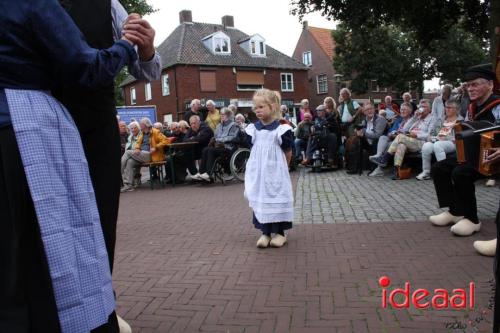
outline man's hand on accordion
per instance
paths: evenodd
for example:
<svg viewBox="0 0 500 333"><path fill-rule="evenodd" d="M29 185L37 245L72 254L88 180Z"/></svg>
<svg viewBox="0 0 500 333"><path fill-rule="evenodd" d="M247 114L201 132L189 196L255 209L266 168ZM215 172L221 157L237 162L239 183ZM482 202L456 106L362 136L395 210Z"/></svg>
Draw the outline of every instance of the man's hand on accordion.
<svg viewBox="0 0 500 333"><path fill-rule="evenodd" d="M490 164L496 163L500 161L500 147L495 148L489 149L489 153L487 157L486 158L486 163L492 163Z"/></svg>

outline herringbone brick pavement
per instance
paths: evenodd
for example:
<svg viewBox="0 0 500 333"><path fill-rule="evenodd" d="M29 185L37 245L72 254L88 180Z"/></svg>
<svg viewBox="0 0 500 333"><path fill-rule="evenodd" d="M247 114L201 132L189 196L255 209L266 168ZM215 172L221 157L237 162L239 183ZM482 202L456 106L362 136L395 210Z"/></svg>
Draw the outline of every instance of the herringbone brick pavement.
<svg viewBox="0 0 500 333"><path fill-rule="evenodd" d="M114 280L118 306L117 312L131 324L135 332L346 332L416 332L490 332L492 312L489 308L493 259L476 255L472 246L473 240L493 238L495 228L491 221L484 223L480 234L466 238L452 237L447 228L433 227L426 222L399 222L312 224L296 224L289 235L289 243L282 249L256 249L255 243L259 235L251 223L251 212L242 194L243 184L182 186L152 191L146 188L122 195L120 211ZM382 309L378 277L388 275L394 287L403 287L405 281L412 282L412 288L444 289L464 288L473 280L476 284L476 306L474 310L450 310ZM461 325L467 329L452 329Z"/></svg>

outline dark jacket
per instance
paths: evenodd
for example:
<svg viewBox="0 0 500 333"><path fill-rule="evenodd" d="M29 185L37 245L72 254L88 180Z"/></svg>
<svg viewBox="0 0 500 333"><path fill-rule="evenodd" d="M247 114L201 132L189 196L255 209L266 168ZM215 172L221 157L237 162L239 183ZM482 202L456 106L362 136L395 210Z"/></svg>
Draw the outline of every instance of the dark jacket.
<svg viewBox="0 0 500 333"><path fill-rule="evenodd" d="M184 120L189 123L190 116L197 115L199 116L201 121L205 121L207 113L207 110L202 108L202 109L199 110L198 113L194 113L194 112L190 110L185 113L184 116Z"/></svg>
<svg viewBox="0 0 500 333"><path fill-rule="evenodd" d="M189 129L184 139L184 142L198 142L198 146L200 150L205 147L209 144L210 140L214 135L213 131L212 130L206 123L202 121L200 124L200 129L196 132L194 132L192 128Z"/></svg>

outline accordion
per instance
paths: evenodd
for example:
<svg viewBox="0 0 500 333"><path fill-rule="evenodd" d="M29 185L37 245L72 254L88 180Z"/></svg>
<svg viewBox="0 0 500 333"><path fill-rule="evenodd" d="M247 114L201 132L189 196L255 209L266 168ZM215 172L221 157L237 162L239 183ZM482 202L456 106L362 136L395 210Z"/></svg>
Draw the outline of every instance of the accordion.
<svg viewBox="0 0 500 333"><path fill-rule="evenodd" d="M496 126L489 122L485 121L475 121L473 122L463 122L455 124L455 139L457 155L457 160L459 164L465 164L474 168L480 173L486 176L490 176L495 174L500 173L500 163L491 164L486 162L486 158L490 152L490 149L500 147L500 126Z"/></svg>

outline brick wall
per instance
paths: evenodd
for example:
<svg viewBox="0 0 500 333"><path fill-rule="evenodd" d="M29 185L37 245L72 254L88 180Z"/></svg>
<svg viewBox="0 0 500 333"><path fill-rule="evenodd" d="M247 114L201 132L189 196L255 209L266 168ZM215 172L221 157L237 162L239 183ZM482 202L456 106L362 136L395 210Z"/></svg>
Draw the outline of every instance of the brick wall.
<svg viewBox="0 0 500 333"><path fill-rule="evenodd" d="M178 65L164 70L162 74L169 73L170 96L162 96L161 80L151 82L152 90L152 99L149 101L145 101L145 82L141 82L137 81L124 87L126 105L130 107L130 87L136 87L137 106L148 105L156 105L157 109L157 116L158 120L162 121L165 114L172 114L174 120L178 120L178 113L183 112L185 108L185 104L195 98L202 99L251 99L253 95L253 91L237 91L236 76L233 72L233 67L213 67L216 73L216 92L201 92L199 78L200 66L190 65ZM265 69L266 73L264 77L264 87L270 89L280 91L282 99L292 100L298 104L302 98L309 98L307 71L303 70L291 70ZM281 73L293 73L294 88L294 92L281 92Z"/></svg>

